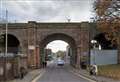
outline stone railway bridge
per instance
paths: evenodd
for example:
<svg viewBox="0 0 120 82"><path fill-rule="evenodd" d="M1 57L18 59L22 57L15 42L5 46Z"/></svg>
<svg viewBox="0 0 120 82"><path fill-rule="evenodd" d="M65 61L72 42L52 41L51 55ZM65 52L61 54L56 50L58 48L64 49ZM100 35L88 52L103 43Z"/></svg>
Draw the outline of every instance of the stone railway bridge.
<svg viewBox="0 0 120 82"><path fill-rule="evenodd" d="M73 22L67 23L68 22L62 23L38 23L34 21L30 21L27 23L9 23L8 26L8 52L12 52L17 53L19 52L22 53L27 56L28 60L28 65L31 66L33 65L40 68L41 56L44 52L43 53L44 49L49 42L56 40L62 40L68 43L70 46L72 50L72 55L71 60L72 60L71 64L79 68L80 66L80 59L82 55L88 56L89 58L89 54L90 46L89 48L90 40L98 33L100 33L94 28L95 26L95 24L86 22L76 23L71 23ZM5 24L0 24L0 32L4 34L2 35L5 35Z"/></svg>

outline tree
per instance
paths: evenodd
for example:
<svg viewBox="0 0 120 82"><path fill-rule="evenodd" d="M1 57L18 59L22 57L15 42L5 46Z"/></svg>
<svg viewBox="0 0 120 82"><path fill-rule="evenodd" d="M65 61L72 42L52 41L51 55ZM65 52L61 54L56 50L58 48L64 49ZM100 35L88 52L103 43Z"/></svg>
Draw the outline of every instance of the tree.
<svg viewBox="0 0 120 82"><path fill-rule="evenodd" d="M94 5L93 9L94 7L95 17L95 21L96 19L98 29L101 30L101 31L106 33L106 39L110 40L111 41L113 45L120 45L120 0L96 0L94 1Z"/></svg>
<svg viewBox="0 0 120 82"><path fill-rule="evenodd" d="M58 51L57 53L56 51L57 57L58 58L64 59L65 55L65 51Z"/></svg>

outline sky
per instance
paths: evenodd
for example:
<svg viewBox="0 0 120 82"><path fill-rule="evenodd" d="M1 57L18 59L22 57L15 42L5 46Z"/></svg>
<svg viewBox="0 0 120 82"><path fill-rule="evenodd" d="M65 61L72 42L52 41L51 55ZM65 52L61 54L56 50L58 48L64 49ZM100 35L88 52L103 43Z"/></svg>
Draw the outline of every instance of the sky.
<svg viewBox="0 0 120 82"><path fill-rule="evenodd" d="M7 9L8 13L8 21L11 22L26 22L30 21L45 22L67 22L67 19L71 19L71 22L77 22L86 21L90 21L90 19L92 16L92 4L94 0L0 0L0 23L1 21L1 20L5 19L5 14ZM66 47L68 44L62 41L54 41L49 44L48 45L47 47L52 49L53 52L55 52L59 50L66 50Z"/></svg>
<svg viewBox="0 0 120 82"><path fill-rule="evenodd" d="M0 18L5 19L5 12L6 8L8 11L8 15L9 21L14 22L24 22L31 21L48 22L65 22L68 20L66 19L71 19L71 22L75 22L88 21L90 20L90 18L92 15L91 10L92 12L92 4L93 0L0 0Z"/></svg>
<svg viewBox="0 0 120 82"><path fill-rule="evenodd" d="M66 48L69 44L61 40L57 40L50 42L46 47L46 48L51 49L53 50L51 51L55 53L60 50L62 51L66 51Z"/></svg>

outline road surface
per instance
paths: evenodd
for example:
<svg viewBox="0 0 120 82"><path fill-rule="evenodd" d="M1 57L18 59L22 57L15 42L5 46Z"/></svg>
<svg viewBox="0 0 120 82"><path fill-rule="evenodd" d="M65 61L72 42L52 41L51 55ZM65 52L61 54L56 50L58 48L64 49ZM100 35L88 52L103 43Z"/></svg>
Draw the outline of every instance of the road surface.
<svg viewBox="0 0 120 82"><path fill-rule="evenodd" d="M67 68L67 66L57 66L57 64L56 63L52 63L48 66L47 66L46 70L42 76L38 78L36 82L93 82L88 80L87 80L80 77L70 72Z"/></svg>

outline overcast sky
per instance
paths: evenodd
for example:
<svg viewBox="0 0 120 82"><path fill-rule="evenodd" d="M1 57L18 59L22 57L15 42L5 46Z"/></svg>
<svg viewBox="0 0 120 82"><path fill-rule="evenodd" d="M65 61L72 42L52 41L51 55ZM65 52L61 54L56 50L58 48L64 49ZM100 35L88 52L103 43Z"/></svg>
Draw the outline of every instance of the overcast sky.
<svg viewBox="0 0 120 82"><path fill-rule="evenodd" d="M68 46L68 43L65 42L60 40L56 40L51 42L45 47L51 49L52 49L52 50L54 53L60 50L62 51L66 51L66 47Z"/></svg>
<svg viewBox="0 0 120 82"><path fill-rule="evenodd" d="M6 8L8 11L8 17L10 22L24 22L31 21L48 22L65 22L68 20L66 19L71 19L71 22L75 22L88 21L90 20L90 17L92 17L92 2L95 0L0 0L0 19L4 19L5 18L5 14ZM59 50L66 50L66 47L68 44L62 41L53 41L55 42L51 42L47 47L48 48L50 48L55 52Z"/></svg>
<svg viewBox="0 0 120 82"><path fill-rule="evenodd" d="M1 14L0 18L5 18L5 10L7 9L9 13L9 21L16 21L14 20L21 22L27 22L29 20L33 21L33 20L37 21L46 22L66 22L68 17L69 18L70 18L72 22L89 21L91 16L92 16L92 12L91 14L92 8L92 1L94 0L0 0L0 16Z"/></svg>

